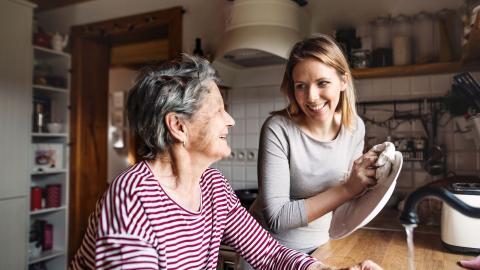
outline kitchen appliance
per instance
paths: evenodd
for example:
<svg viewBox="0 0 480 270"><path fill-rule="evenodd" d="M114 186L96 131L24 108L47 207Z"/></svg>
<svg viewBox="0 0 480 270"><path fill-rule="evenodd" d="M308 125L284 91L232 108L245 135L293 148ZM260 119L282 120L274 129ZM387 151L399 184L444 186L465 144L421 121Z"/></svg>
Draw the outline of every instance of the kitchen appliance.
<svg viewBox="0 0 480 270"><path fill-rule="evenodd" d="M480 219L469 217L462 214L447 204L443 204L441 220L441 236L442 244L449 250L453 252L470 253L480 253L480 235L479 231L480 227ZM480 182L475 183L455 182L457 183L452 183L446 188L451 192L459 199L471 206L476 207L480 207Z"/></svg>
<svg viewBox="0 0 480 270"><path fill-rule="evenodd" d="M292 1L288 0L236 0L231 4L231 8L226 11L226 31L215 57L215 62L219 62L234 68L243 68L282 64L286 63L289 51L294 44L302 38L301 29L306 29L306 15L302 13L299 5Z"/></svg>

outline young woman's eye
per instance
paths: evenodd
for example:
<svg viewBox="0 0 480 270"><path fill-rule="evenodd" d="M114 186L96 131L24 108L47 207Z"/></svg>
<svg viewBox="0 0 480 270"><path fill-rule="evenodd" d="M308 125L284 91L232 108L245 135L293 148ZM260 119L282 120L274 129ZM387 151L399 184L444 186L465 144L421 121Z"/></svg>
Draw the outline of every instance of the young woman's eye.
<svg viewBox="0 0 480 270"><path fill-rule="evenodd" d="M320 81L317 83L319 87L323 87L327 86L329 82L327 81Z"/></svg>

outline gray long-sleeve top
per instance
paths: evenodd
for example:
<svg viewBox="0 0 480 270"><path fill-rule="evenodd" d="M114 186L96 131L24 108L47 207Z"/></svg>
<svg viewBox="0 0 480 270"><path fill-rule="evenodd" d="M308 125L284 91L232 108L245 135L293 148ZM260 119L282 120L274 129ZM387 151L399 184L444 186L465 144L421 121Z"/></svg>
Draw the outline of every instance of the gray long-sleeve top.
<svg viewBox="0 0 480 270"><path fill-rule="evenodd" d="M337 137L331 141L320 141L312 138L305 133L290 119L281 115L275 115L268 118L264 124L261 131L258 161L259 197L252 206L250 211L281 243L290 248L309 253L329 240L328 232L332 213L330 212L308 224L305 204L305 199L313 196L345 180L351 169L354 160L361 155L364 145L365 127L363 121L357 116L355 130L351 131L342 125Z"/></svg>

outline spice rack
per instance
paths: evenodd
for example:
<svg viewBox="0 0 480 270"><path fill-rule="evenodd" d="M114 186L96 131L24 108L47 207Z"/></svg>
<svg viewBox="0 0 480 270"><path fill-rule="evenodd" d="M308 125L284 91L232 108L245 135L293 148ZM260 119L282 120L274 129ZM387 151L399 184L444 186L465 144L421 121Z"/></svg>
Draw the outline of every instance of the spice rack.
<svg viewBox="0 0 480 270"><path fill-rule="evenodd" d="M69 191L69 113L70 91L70 74L71 56L67 53L33 45L34 66L33 73L33 85L32 94L33 98L31 140L32 157L30 179L31 188L30 193L30 206L29 254L28 263L30 268L43 267L50 269L66 269L67 263Z"/></svg>

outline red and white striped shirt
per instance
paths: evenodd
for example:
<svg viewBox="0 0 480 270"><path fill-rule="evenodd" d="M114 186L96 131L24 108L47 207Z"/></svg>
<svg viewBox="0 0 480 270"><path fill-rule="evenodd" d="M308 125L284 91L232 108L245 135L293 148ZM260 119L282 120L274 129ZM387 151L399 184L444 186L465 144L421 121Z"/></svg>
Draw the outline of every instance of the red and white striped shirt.
<svg viewBox="0 0 480 270"><path fill-rule="evenodd" d="M221 173L214 169L206 169L201 178L201 209L197 212L191 212L181 207L166 194L145 162L140 162L126 170L115 179L97 205L96 211L90 216L88 227L81 246L70 265L74 269L216 269L221 240L236 249L244 259L257 269L305 269L316 260L300 252L285 248L270 236L251 216L241 205L231 187Z"/></svg>

